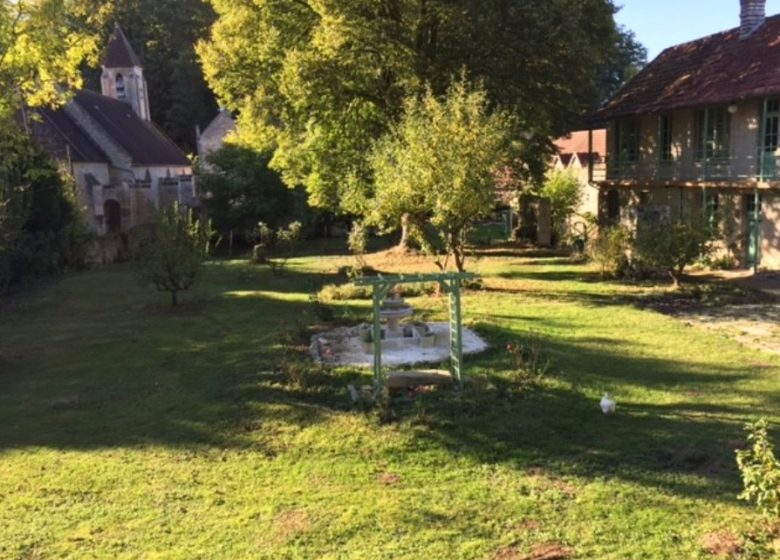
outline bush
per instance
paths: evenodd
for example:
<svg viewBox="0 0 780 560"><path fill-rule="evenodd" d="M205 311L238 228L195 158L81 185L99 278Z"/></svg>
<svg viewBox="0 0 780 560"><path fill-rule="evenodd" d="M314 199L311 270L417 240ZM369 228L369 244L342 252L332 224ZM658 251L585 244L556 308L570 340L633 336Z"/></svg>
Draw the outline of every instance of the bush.
<svg viewBox="0 0 780 560"><path fill-rule="evenodd" d="M541 196L549 199L554 236L556 241L562 240L566 232L566 222L574 213L582 198L580 183L575 175L568 171L558 171L550 174L544 184L540 192Z"/></svg>
<svg viewBox="0 0 780 560"><path fill-rule="evenodd" d="M302 224L299 222L293 222L286 228L279 228L274 237L274 251L277 256L273 259L268 261L274 273L280 273L285 269L287 262L294 254L297 250L302 240Z"/></svg>
<svg viewBox="0 0 780 560"><path fill-rule="evenodd" d="M194 284L203 263L210 254L212 238L214 234L210 222L204 223L194 218L192 211L182 212L177 203L172 207L159 211L155 222L146 230L146 234L138 243L134 258L137 273L142 283L151 283L160 291L168 291L171 295L171 302L174 307L178 303L177 292L188 289Z"/></svg>
<svg viewBox="0 0 780 560"><path fill-rule="evenodd" d="M739 498L747 501L754 502L761 512L775 516L780 516L780 463L775 457L772 444L768 437L766 419L761 419L756 422L746 426L750 448L736 452L738 465L744 485L744 489Z"/></svg>
<svg viewBox="0 0 780 560"><path fill-rule="evenodd" d="M713 228L704 220L694 220L686 222L669 223L663 220L656 223L641 222L638 228L635 244L635 259L645 268L649 268L661 272L668 272L672 279L675 287L679 287L682 279L682 275L685 267L710 254L712 250L711 243L714 238Z"/></svg>
<svg viewBox="0 0 780 560"><path fill-rule="evenodd" d="M629 267L629 255L631 247L631 236L628 230L620 225L601 229L596 237L590 240L588 246L588 256L593 260L601 265L601 278L624 276Z"/></svg>

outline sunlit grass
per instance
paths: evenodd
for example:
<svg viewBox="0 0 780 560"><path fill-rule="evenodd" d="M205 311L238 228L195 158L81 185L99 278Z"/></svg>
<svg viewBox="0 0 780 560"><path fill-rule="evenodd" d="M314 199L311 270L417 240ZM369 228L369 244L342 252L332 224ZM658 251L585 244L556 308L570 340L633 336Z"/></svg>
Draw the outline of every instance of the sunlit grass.
<svg viewBox="0 0 780 560"><path fill-rule="evenodd" d="M735 497L740 488L733 450L743 439L741 424L761 413L778 421L780 359L652 311L643 302L668 295L665 287L600 282L597 269L560 257L496 250L466 263L484 276L484 290L464 295L465 320L484 335L493 348L467 362L468 373L495 386L492 390L477 382L462 395L431 394L397 407L399 421L388 426L351 407L344 387L369 381L369 373L347 368L320 370L310 363L307 338L323 325L308 300L323 284L347 281L337 271L353 261L336 251L294 259L284 275L238 260L211 262L197 288L183 296L180 309L169 309L166 296L136 284L128 267L118 266L68 276L44 289L4 304L0 321L0 558L99 557L489 558L498 554L528 555L537 545L553 543L582 558L706 558L700 537L715 530L743 534L760 523L757 516ZM543 383L516 396L507 390L507 342L540 339L553 367ZM434 271L429 259L378 254L367 257L370 265L384 271ZM353 323L369 319L369 301L333 302L334 323ZM411 304L430 320L446 318L446 298L414 297ZM597 406L603 391L616 395L618 415L604 418Z"/></svg>

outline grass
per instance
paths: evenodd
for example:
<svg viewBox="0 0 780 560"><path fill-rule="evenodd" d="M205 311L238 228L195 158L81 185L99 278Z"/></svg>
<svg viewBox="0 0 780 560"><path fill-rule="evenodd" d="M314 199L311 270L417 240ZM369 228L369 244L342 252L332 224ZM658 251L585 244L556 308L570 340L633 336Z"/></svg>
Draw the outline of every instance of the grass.
<svg viewBox="0 0 780 560"><path fill-rule="evenodd" d="M323 285L341 282L335 271L351 261L332 252L295 259L284 276L239 260L210 262L198 287L183 296L180 309L168 309L166 296L135 284L129 267L119 266L75 274L2 305L0 320L0 558L100 557L231 558L531 558L552 551L578 558L708 558L701 539L724 533L744 542L739 557L768 557L771 538L762 535L763 520L735 497L741 488L733 451L743 440L742 424L760 414L778 422L780 359L652 311L645 303L668 295L659 287L599 282L593 269L559 256L491 248L466 265L485 276L484 289L464 296L465 318L490 341L492 349L466 363L474 382L464 394L433 393L398 408L399 422L381 426L373 415L351 409L345 386L369 381L368 372L353 369L319 370L310 365L306 342L322 325L308 298ZM553 368L540 385L512 392L505 344L531 338L540 340ZM368 320L368 300L331 302L337 324ZM427 261L370 255L368 264L384 271L430 270ZM410 303L429 319L445 317L444 299L419 297ZM604 418L597 405L604 391L616 395L618 414Z"/></svg>

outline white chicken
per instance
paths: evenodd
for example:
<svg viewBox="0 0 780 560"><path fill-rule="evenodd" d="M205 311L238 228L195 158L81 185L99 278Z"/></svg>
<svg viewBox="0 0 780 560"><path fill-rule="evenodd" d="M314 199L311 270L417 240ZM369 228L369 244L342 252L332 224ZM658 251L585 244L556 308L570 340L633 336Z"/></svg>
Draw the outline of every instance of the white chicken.
<svg viewBox="0 0 780 560"><path fill-rule="evenodd" d="M615 413L616 407L616 403L609 395L605 393L600 402L600 406L603 413L606 415Z"/></svg>

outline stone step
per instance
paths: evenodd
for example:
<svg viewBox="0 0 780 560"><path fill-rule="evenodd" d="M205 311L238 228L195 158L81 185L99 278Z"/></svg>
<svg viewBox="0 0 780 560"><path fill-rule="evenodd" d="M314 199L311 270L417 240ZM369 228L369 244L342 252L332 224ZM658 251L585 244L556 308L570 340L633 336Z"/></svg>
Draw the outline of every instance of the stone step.
<svg viewBox="0 0 780 560"><path fill-rule="evenodd" d="M392 390L395 389L405 389L414 387L435 385L440 386L449 386L453 384L453 379L449 371L445 370L411 370L407 371L392 371L387 374L387 387Z"/></svg>

